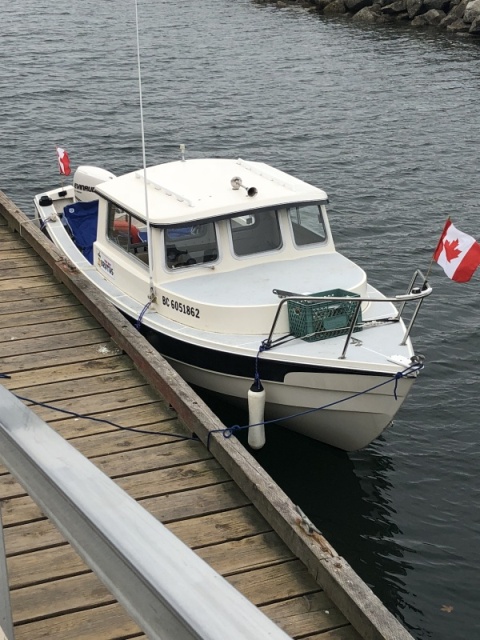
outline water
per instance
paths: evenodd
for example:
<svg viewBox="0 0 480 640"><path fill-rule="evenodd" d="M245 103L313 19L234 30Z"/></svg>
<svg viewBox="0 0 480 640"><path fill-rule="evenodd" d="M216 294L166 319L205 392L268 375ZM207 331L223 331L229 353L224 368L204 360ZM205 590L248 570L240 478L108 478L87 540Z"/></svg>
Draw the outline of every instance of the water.
<svg viewBox="0 0 480 640"><path fill-rule="evenodd" d="M280 10L243 0L185 0L179 3L139 0L147 162L152 163L178 158L178 143L186 143L188 156L236 156L268 162L325 188L331 198L330 217L338 248L367 269L372 281L388 294L403 291L415 267L426 270L447 215L464 231L480 237L478 185L480 114L479 108L480 52L478 42L400 25L379 28L353 25L346 19L324 19L302 10ZM417 639L447 640L480 637L477 610L480 561L478 504L480 483L477 473L480 439L477 422L480 339L478 320L480 281L477 274L469 285L452 284L435 265L430 276L435 294L426 301L413 335L418 351L425 354L427 366L392 428L368 449L348 455L281 430L267 430L267 446L257 454L259 460ZM23 0L3 6L0 66L1 123L0 186L24 211L31 212L33 195L58 183L54 144L67 148L73 164L96 164L117 173L139 167L142 161L133 0L80 1ZM223 419L240 423L244 419L219 406Z"/></svg>

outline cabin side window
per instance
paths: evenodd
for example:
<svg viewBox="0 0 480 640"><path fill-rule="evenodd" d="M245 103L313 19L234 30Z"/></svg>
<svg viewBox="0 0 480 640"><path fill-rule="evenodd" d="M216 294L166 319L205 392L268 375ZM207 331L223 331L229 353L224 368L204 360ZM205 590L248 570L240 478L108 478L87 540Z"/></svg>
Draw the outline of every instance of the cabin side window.
<svg viewBox="0 0 480 640"><path fill-rule="evenodd" d="M245 256L270 251L277 250L282 247L282 241L279 224L277 211L273 209L249 213L241 216L234 217L229 220L230 225L233 249L236 256Z"/></svg>
<svg viewBox="0 0 480 640"><path fill-rule="evenodd" d="M147 265L149 260L147 227L143 221L112 203L108 204L108 222L107 235L109 239L128 253L133 255Z"/></svg>
<svg viewBox="0 0 480 640"><path fill-rule="evenodd" d="M184 225L168 227L164 229L164 243L166 262L167 269L173 269L189 267L193 265L209 264L217 260L219 255L215 225L212 221L207 223L194 225Z"/></svg>
<svg viewBox="0 0 480 640"><path fill-rule="evenodd" d="M326 233L322 215L321 206L316 202L311 204L295 205L288 207L289 218L293 234L295 245L302 246L324 242L326 238Z"/></svg>

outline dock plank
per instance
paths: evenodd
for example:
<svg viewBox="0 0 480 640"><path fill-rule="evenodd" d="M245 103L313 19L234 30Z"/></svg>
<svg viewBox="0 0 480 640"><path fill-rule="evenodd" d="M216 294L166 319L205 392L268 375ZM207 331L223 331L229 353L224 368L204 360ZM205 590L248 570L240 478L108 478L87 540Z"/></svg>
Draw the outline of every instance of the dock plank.
<svg viewBox="0 0 480 640"><path fill-rule="evenodd" d="M80 405L78 397L69 399L65 398L61 401L56 402L58 409L51 409L43 407L35 407L35 413L41 418L48 423L65 417L64 411L68 411L75 414L80 412L84 415L88 415L95 416L106 411L110 411L148 404L158 400L158 395L149 385L145 385L129 389L128 395L124 389L116 391L102 392L89 396L83 396Z"/></svg>
<svg viewBox="0 0 480 640"><path fill-rule="evenodd" d="M209 513L185 520L175 520L167 523L170 530L190 547L195 548L234 540L270 531L271 528L252 506L248 506L213 514ZM47 518L30 523L12 526L5 528L5 544L9 555L27 553L61 545L65 542L63 536Z"/></svg>
<svg viewBox="0 0 480 640"><path fill-rule="evenodd" d="M308 640L362 640L361 636L355 630L351 625L344 625L346 626L339 627L320 634L315 633L315 634L308 637Z"/></svg>
<svg viewBox="0 0 480 640"><path fill-rule="evenodd" d="M27 325L16 327L8 327L0 330L0 342L19 341L40 337L50 337L54 338L60 334L73 333L99 328L98 323L89 315L86 316L63 321L46 322L38 323L35 326Z"/></svg>
<svg viewBox="0 0 480 640"><path fill-rule="evenodd" d="M47 323L63 321L88 317L88 312L80 305L71 305L57 306L50 309L43 308L39 310L37 304L35 310L26 310L20 311L17 304L9 303L10 309L14 308L15 312L5 313L1 314L1 323L3 328L26 326L32 325L36 328L40 322Z"/></svg>
<svg viewBox="0 0 480 640"><path fill-rule="evenodd" d="M46 276L31 276L29 277L25 277L6 280L0 280L0 301L2 301L5 293L14 290L26 291L27 290L42 289L46 284ZM31 291L32 296L36 294L36 291Z"/></svg>
<svg viewBox="0 0 480 640"><path fill-rule="evenodd" d="M58 380L52 379L42 385L21 386L15 389L15 393L30 393L36 402L47 402L53 399L73 398L93 395L99 391L103 393L111 391L126 390L136 387L140 387L145 385L144 379L129 362L120 356L114 360L112 358L108 360L92 361L84 363L84 371L88 375L82 376L80 370L81 365L77 365L79 370L78 378L71 374L74 369L69 366L59 367L60 373ZM15 385L16 376L14 375L7 382ZM99 370L98 375L95 370L97 366ZM110 365L112 370L107 370ZM51 369L47 374L52 373Z"/></svg>
<svg viewBox="0 0 480 640"><path fill-rule="evenodd" d="M77 304L78 300L68 292L62 284L57 283L54 279L50 278L42 281L41 285L36 289L34 297L28 288L24 289L15 288L15 287L0 292L0 306L14 302L24 302L29 309L33 309L44 303L44 301L51 297L59 297L63 299L71 298Z"/></svg>
<svg viewBox="0 0 480 640"><path fill-rule="evenodd" d="M43 351L32 351L28 349L26 353L19 353L2 358L1 363L3 372L13 375L21 371L36 371L41 367L43 373L49 367L58 367L66 364L79 363L119 355L121 350L99 330L94 333L90 332L86 336L84 331L74 346L62 346L57 344L57 348ZM25 347L24 341L21 347ZM48 361L48 367L44 365Z"/></svg>
<svg viewBox="0 0 480 640"><path fill-rule="evenodd" d="M11 340L11 338L0 340L0 344L2 351L2 370L4 362L8 362L7 358L16 358L21 355L31 355L34 359L38 353L56 352L58 350L76 348L94 344L100 345L110 342L109 338L104 329L97 328L86 331L79 331L76 333L58 333L53 340L51 335L43 336L33 336L29 339L17 340ZM15 369L13 367L8 373L14 373Z"/></svg>
<svg viewBox="0 0 480 640"><path fill-rule="evenodd" d="M39 276L50 277L51 271L46 264L41 262L39 259L35 260L29 260L25 258L19 258L17 266L14 259L0 262L0 281L5 280L12 280L12 281Z"/></svg>
<svg viewBox="0 0 480 640"><path fill-rule="evenodd" d="M177 492L206 487L230 481L230 477L217 462L211 459L186 464L179 467L168 467L144 473L117 479L117 483L133 497L139 501L143 499L167 495L172 502L172 495ZM21 485L16 484L16 494L8 497L3 486L1 489L4 496L2 503L2 513L4 526L23 524L44 518L44 514L32 499L22 491Z"/></svg>
<svg viewBox="0 0 480 640"><path fill-rule="evenodd" d="M31 259L37 261L36 264L41 264L42 260L31 246L27 245L13 250L8 251L8 254L2 254L2 259L0 263L0 270L3 268L10 268L12 259L17 266L21 265L23 260L27 260ZM0 238L0 246L2 246L5 239L10 239L11 230L1 232L2 234ZM14 261L18 260L18 262Z"/></svg>
<svg viewBox="0 0 480 640"><path fill-rule="evenodd" d="M51 640L55 639L62 640L121 640L127 638L131 638L141 635L141 631L126 613L119 604L115 603L80 611L73 611L63 615L53 616L24 624L20 624L15 627L15 640Z"/></svg>
<svg viewBox="0 0 480 640"><path fill-rule="evenodd" d="M210 564L214 569L223 575L230 575L273 564L290 560L294 557L292 553L273 531L269 531L240 539L203 547L196 549L197 554ZM44 584L55 579L88 573L89 569L69 544L64 544L21 555L9 556L7 560L11 587L15 589L37 584Z"/></svg>
<svg viewBox="0 0 480 640"><path fill-rule="evenodd" d="M163 430L166 422L178 415L163 399L151 400L148 404L140 404L132 407L122 408L96 413L95 418L101 421L105 419L117 425L132 429L143 427L150 429L150 426L157 425L159 430ZM112 425L96 421L88 417L82 418L62 418L50 421L57 432L67 440L90 435L97 435L112 430Z"/></svg>
<svg viewBox="0 0 480 640"><path fill-rule="evenodd" d="M274 618L279 626L289 635L303 638L309 637L320 629L322 631L330 631L347 623L348 622L322 591L314 594L308 594L261 607L267 615Z"/></svg>
<svg viewBox="0 0 480 640"><path fill-rule="evenodd" d="M14 251L20 248L29 248L27 243L23 238L18 238L10 239L7 237L6 239L2 239L2 241L0 244L0 252L5 252L5 253L9 252Z"/></svg>
<svg viewBox="0 0 480 640"><path fill-rule="evenodd" d="M134 366L129 358L125 356L118 355L107 358L96 358L79 362L72 364L57 364L55 367L43 368L41 378L39 376L37 371L28 370L23 372L16 372L12 375L11 379L6 382L5 386L11 390L19 389L23 388L25 392L37 386L43 386L60 382L77 381L96 376L104 376L112 373L125 372L134 370Z"/></svg>
<svg viewBox="0 0 480 640"><path fill-rule="evenodd" d="M298 561L292 561L283 565L256 570L227 579L241 592L269 615L274 611L280 621L280 626L294 637L305 637L313 630L331 630L348 624L345 618L323 593L310 594L311 581ZM43 608L52 616L59 619L59 628L69 638L70 629L67 620L67 615L72 615L81 622L82 610L93 612L101 611L103 617L110 619L119 615L118 607L114 604L108 591L98 583L97 579L89 573L58 581L14 591L12 595L12 600L18 613L18 622L22 624L20 628L27 627L30 633L40 634L32 637L47 637L42 635L42 619L35 618L35 612ZM94 632L98 634L107 633L101 620L95 619L88 624L87 637ZM263 603L273 598L277 604L267 605ZM122 633L126 633L126 619L122 624ZM289 594L284 593L288 584ZM128 627L131 634L134 625ZM80 635L75 637L84 637L80 629ZM257 585L262 585L264 589L259 589Z"/></svg>

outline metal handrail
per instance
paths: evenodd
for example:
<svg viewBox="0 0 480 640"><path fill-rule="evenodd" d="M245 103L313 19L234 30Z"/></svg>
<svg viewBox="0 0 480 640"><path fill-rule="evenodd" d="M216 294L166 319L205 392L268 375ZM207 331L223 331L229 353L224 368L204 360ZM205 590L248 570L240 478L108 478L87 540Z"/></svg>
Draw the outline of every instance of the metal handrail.
<svg viewBox="0 0 480 640"><path fill-rule="evenodd" d="M356 306L349 325L343 349L339 359L345 359L352 334L355 328L360 311L362 302L384 302L401 303L395 316L386 320L386 322L399 322L407 303L416 301L416 305L409 322L400 345L405 345L424 299L432 293L432 289L429 285L423 273L417 268L412 277L406 293L390 297L363 297L311 296L301 295L277 289L272 290L275 294L282 298L278 305L269 335L264 344L268 350L274 343L273 336L283 305L289 301L295 301L342 302L355 303Z"/></svg>
<svg viewBox="0 0 480 640"><path fill-rule="evenodd" d="M150 640L280 640L291 640L287 634L172 533L158 520L0 384L0 460L105 585ZM4 608L0 607L4 624L8 619L8 607L4 593ZM12 634L12 625L5 624L5 630ZM3 591L8 588L8 583L3 579Z"/></svg>

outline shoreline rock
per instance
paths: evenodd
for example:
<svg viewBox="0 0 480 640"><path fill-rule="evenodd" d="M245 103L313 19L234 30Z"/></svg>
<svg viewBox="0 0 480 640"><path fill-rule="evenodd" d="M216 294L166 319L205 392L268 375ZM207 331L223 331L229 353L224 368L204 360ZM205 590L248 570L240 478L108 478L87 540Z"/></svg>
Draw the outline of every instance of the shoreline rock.
<svg viewBox="0 0 480 640"><path fill-rule="evenodd" d="M480 37L480 0L310 0L254 0L259 4L273 4L280 8L284 8L295 5L326 15L350 15L353 21L372 24L383 24L398 20L409 21L412 27L434 27L446 30L451 33L463 36Z"/></svg>

